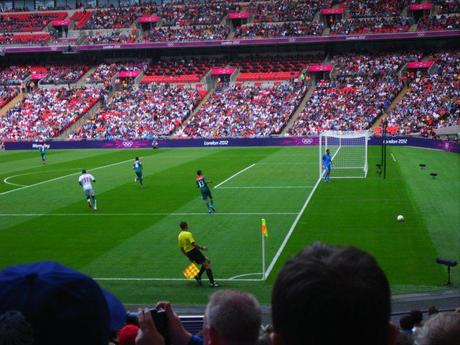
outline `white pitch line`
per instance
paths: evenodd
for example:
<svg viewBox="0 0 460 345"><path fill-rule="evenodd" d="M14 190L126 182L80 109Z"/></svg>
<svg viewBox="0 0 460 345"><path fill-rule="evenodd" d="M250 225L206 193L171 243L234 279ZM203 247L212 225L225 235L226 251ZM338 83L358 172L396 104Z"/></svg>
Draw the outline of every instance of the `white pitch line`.
<svg viewBox="0 0 460 345"><path fill-rule="evenodd" d="M188 281L187 279L183 278L135 278L137 277L129 278L108 277L108 278L102 277L104 278L93 278L94 280L103 281L185 281L183 282ZM259 282L262 280L260 279L256 279L244 278L240 279L224 278L214 278L218 281L234 281L232 282L238 281L255 282Z"/></svg>
<svg viewBox="0 0 460 345"><path fill-rule="evenodd" d="M14 183L7 181L11 178L13 178L21 175L14 175L12 176L7 177L2 181L6 184L14 186L24 187L27 185L23 185Z"/></svg>
<svg viewBox="0 0 460 345"><path fill-rule="evenodd" d="M76 173L69 174L43 181L33 184L14 189L0 193L0 196L21 190L41 185L50 182L56 181L64 178L81 174L80 172L76 172ZM87 170L93 171L98 170L117 165L132 161L132 159L128 159L123 161L106 165L94 168Z"/></svg>
<svg viewBox="0 0 460 345"><path fill-rule="evenodd" d="M267 269L263 278L265 280L269 276L275 265L277 261L284 249L294 230L298 222L302 216L305 210L312 198L317 188L322 180L322 176L324 175L324 171L323 171L306 200L300 211L295 219L281 245L275 255L268 268ZM339 151L338 149L333 155L332 160L333 160Z"/></svg>
<svg viewBox="0 0 460 345"><path fill-rule="evenodd" d="M31 217L50 216L54 217L81 216L110 216L108 217L120 216L124 217L125 216L205 216L209 217L216 216L247 216L253 215L257 216L272 215L279 215L283 216L286 215L290 216L299 214L296 212L246 212L242 213L236 212L218 213L214 213L210 216L207 212L205 213L107 213L89 212L87 213L22 213L0 213L0 217Z"/></svg>
<svg viewBox="0 0 460 345"><path fill-rule="evenodd" d="M398 162L397 161L393 153L391 153L391 156L394 162Z"/></svg>
<svg viewBox="0 0 460 345"><path fill-rule="evenodd" d="M247 276L259 275L263 275L262 271L257 273L252 273L242 274L229 278L229 280L239 280L239 278ZM260 279L258 280L263 280L263 277Z"/></svg>
<svg viewBox="0 0 460 345"><path fill-rule="evenodd" d="M239 171L225 180L220 183L213 188L216 189L225 183L229 181L235 177L256 165L256 163L254 163L249 166Z"/></svg>
<svg viewBox="0 0 460 345"><path fill-rule="evenodd" d="M266 279L269 275L273 269L279 257L284 249L294 230L297 225L298 222L302 216L306 208L314 194L314 193L322 180L322 179L323 178L319 177L315 185L310 193L301 209L290 228L289 231L274 257L270 264L265 273L264 279Z"/></svg>
<svg viewBox="0 0 460 345"><path fill-rule="evenodd" d="M219 189L306 189L313 188L313 186L237 186L233 187L222 187Z"/></svg>

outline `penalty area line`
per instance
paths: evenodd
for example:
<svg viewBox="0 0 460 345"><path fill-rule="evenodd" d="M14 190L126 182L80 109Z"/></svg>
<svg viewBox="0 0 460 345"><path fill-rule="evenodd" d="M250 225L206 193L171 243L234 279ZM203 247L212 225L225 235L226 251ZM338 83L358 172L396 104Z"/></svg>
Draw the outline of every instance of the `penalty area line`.
<svg viewBox="0 0 460 345"><path fill-rule="evenodd" d="M225 183L229 181L240 174L248 170L257 164L255 163L254 163L249 166L239 171L233 175L223 181L214 187L214 189L216 189Z"/></svg>

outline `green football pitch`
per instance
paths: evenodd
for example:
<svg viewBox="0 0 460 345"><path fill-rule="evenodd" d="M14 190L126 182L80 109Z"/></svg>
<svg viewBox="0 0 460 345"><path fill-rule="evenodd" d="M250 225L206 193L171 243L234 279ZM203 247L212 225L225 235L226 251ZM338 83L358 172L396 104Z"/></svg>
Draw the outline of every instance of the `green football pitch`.
<svg viewBox="0 0 460 345"><path fill-rule="evenodd" d="M413 148L389 147L387 180L378 175L375 167L380 158L380 149L372 146L369 151L369 173L367 179L334 179L329 183L318 182L318 148L280 147L262 148L227 148L136 150L48 150L46 164L42 165L38 151L0 151L0 269L13 264L45 260L54 260L84 272L93 277L128 304L151 303L162 299L182 304L204 304L213 289L183 279L182 271L189 264L178 248L179 221L186 220L197 242L208 246L215 275L223 287L243 290L255 293L262 303L270 302L271 286L282 264L302 248L316 241L359 246L375 256L387 274L394 293L442 290L447 277L446 268L435 263L436 256L460 260L460 154ZM77 180L83 167L94 175L98 209L94 211L88 208ZM209 215L195 184L196 169L202 169L211 184L217 213ZM262 218L266 219L269 235L265 242L267 280L262 281L261 235L260 228ZM144 167L145 185L143 189L134 179L132 164L134 156L140 156ZM460 268L453 268L452 273L453 282L458 286L460 278ZM397 214L405 215L405 222L396 222ZM430 171L439 173L435 179L429 176ZM420 162L426 164L425 170L419 167Z"/></svg>

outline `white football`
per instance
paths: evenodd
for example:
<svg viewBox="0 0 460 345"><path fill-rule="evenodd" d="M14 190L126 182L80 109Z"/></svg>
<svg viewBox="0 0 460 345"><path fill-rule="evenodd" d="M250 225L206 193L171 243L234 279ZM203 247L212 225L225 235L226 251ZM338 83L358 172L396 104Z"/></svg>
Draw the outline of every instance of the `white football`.
<svg viewBox="0 0 460 345"><path fill-rule="evenodd" d="M404 221L404 216L402 215L398 215L397 218L398 221L400 222Z"/></svg>

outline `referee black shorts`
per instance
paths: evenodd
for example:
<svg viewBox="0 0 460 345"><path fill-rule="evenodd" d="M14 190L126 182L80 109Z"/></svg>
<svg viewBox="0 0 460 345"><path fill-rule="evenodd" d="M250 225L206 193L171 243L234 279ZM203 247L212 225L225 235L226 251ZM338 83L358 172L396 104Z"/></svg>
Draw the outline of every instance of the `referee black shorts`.
<svg viewBox="0 0 460 345"><path fill-rule="evenodd" d="M200 265L204 263L206 259L199 249L195 248L190 251L186 253L187 257L192 261Z"/></svg>

